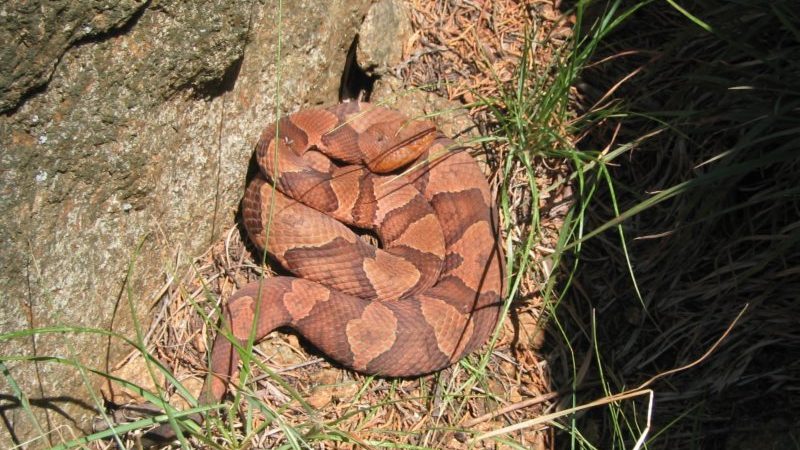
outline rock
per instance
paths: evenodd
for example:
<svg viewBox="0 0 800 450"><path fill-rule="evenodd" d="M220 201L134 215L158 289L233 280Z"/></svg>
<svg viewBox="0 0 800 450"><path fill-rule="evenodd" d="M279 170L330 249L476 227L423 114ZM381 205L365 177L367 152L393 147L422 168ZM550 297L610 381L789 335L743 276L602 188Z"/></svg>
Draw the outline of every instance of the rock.
<svg viewBox="0 0 800 450"><path fill-rule="evenodd" d="M313 385L310 393L306 399L307 403L316 409L321 409L332 401L339 373L337 369L325 369L313 374L310 381Z"/></svg>
<svg viewBox="0 0 800 450"><path fill-rule="evenodd" d="M204 381L202 378L187 378L183 380L179 380L183 386L195 399L200 397ZM180 410L188 409L192 407L180 392L176 392L169 398L169 404Z"/></svg>
<svg viewBox="0 0 800 450"><path fill-rule="evenodd" d="M359 389L359 384L345 376L342 380L342 373L339 369L327 368L312 375L310 382L314 385L306 399L308 404L317 409L321 409L333 401L340 402L348 402L355 396Z"/></svg>
<svg viewBox="0 0 800 450"><path fill-rule="evenodd" d="M157 285L163 284L164 274L175 274L231 225L242 192L249 158L263 126L274 120L276 111L285 114L302 106L334 103L347 51L370 0L351 2L285 1L281 27L276 26L277 11L273 3L250 2L156 0L150 1L90 2L45 1L7 2L0 6L0 39L14 44L0 50L0 98L5 112L0 117L0 237L4 245L0 258L0 334L53 326L76 327L70 331L0 339L0 355L17 357L56 356L105 372L132 349L117 337L104 336L90 330L109 330L133 338L132 311L146 328ZM21 361L7 362L11 377L33 406L33 418L21 406L6 378L0 378L4 416L0 447L8 448L33 439L29 447L48 447L60 442L58 436L79 435L88 428L98 405L88 393L100 384L66 363ZM282 51L279 65L275 62L279 36ZM42 434L61 426L60 434Z"/></svg>
<svg viewBox="0 0 800 450"><path fill-rule="evenodd" d="M59 60L70 47L102 36L119 29L133 20L145 4L145 0L124 0L112 2L78 2L67 0L30 0L22 2L4 2L0 9L0 42L4 43L0 53L0 113L16 107L25 95L46 84Z"/></svg>
<svg viewBox="0 0 800 450"><path fill-rule="evenodd" d="M359 31L359 38L357 50L357 59L362 69L369 75L384 75L401 62L403 55L404 45L408 40L412 32L412 28L404 2L397 0L380 0L370 8Z"/></svg>
<svg viewBox="0 0 800 450"><path fill-rule="evenodd" d="M154 369L151 375L144 358L136 355L125 362L122 366L110 371L111 375L118 378L123 379L151 392L157 392L157 388L163 386L165 377L162 371ZM123 385L108 382L102 384L101 389L104 398L113 402L118 405L133 404L142 404L147 401L138 393Z"/></svg>
<svg viewBox="0 0 800 450"><path fill-rule="evenodd" d="M303 353L299 351L301 347L296 336L292 335L286 335L276 339L266 339L257 345L258 349L267 357L270 365L280 368L294 366L302 363L306 361L306 357Z"/></svg>

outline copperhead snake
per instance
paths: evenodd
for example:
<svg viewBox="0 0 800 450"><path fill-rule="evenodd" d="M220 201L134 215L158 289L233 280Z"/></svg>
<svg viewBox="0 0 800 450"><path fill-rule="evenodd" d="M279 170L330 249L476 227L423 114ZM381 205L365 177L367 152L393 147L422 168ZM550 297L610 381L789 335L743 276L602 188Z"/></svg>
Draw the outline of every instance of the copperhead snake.
<svg viewBox="0 0 800 450"><path fill-rule="evenodd" d="M292 327L331 359L358 372L391 377L416 376L444 369L483 344L495 326L502 304L504 269L499 243L497 219L488 183L473 158L438 131L430 120L410 120L395 110L363 102L349 102L326 108L306 109L283 118L265 128L255 149L260 173L249 182L242 202L243 222L250 240L298 277L278 276L248 284L236 292L223 308L223 327L244 344L254 328L256 343L278 327ZM212 347L210 373L202 392L201 403L221 402L240 359L231 341L219 332ZM381 249L370 245L350 228L370 230L380 239ZM164 425L150 434L172 437L175 433Z"/></svg>

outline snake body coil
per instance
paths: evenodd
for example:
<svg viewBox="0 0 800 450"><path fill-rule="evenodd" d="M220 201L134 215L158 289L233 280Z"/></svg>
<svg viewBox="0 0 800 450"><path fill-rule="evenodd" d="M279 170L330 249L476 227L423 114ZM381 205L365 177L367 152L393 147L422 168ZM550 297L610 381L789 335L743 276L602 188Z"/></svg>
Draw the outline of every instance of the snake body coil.
<svg viewBox="0 0 800 450"><path fill-rule="evenodd" d="M498 243L498 228L489 187L476 162L464 151L454 150L452 141L438 132L431 122L410 120L395 110L361 102L350 102L323 109L308 109L288 116L264 129L255 153L261 172L249 183L243 201L244 225L251 240L298 277L274 277L252 283L237 291L223 309L223 326L244 344L255 326L256 342L278 327L291 326L334 361L360 372L388 376L414 376L443 369L483 344L495 326L501 306L503 278L502 256ZM236 369L239 355L228 338L219 332L211 353L211 375L203 388L203 403L220 402ZM374 248L347 226L371 230L378 236L382 248Z"/></svg>

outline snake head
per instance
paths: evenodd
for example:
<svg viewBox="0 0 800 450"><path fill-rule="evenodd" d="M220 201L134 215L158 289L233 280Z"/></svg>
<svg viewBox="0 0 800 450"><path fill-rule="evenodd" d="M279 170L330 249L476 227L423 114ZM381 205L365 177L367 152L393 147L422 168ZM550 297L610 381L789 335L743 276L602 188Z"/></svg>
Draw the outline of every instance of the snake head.
<svg viewBox="0 0 800 450"><path fill-rule="evenodd" d="M397 113L397 117L390 120L383 120L375 123L365 130L359 138L359 145L367 156L366 164L373 173L388 173L407 165L414 161L430 147L436 137L436 126L430 120L409 120Z"/></svg>

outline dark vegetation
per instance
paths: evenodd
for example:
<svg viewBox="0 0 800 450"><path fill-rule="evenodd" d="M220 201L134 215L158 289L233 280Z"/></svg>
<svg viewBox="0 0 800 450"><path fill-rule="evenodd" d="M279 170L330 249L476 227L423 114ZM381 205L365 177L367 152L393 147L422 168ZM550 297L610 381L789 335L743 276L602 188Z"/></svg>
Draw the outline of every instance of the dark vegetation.
<svg viewBox="0 0 800 450"><path fill-rule="evenodd" d="M603 40L581 76L577 101L584 114L576 126L584 136L577 147L600 156L631 146L593 175L603 181L586 183L596 189L587 207L584 242L573 255L575 267L570 288L554 315L560 319L578 362L592 358L589 375L577 382L577 402L635 387L649 378L700 359L746 306L745 312L719 347L695 366L654 382L655 406L648 448L797 448L800 444L800 261L800 10L796 2L739 0L679 2L645 2ZM644 423L648 402L641 400L610 405L575 419L573 431L584 435L599 448L629 448ZM604 16L613 2L592 4L583 20ZM561 448L577 441L562 437Z"/></svg>

